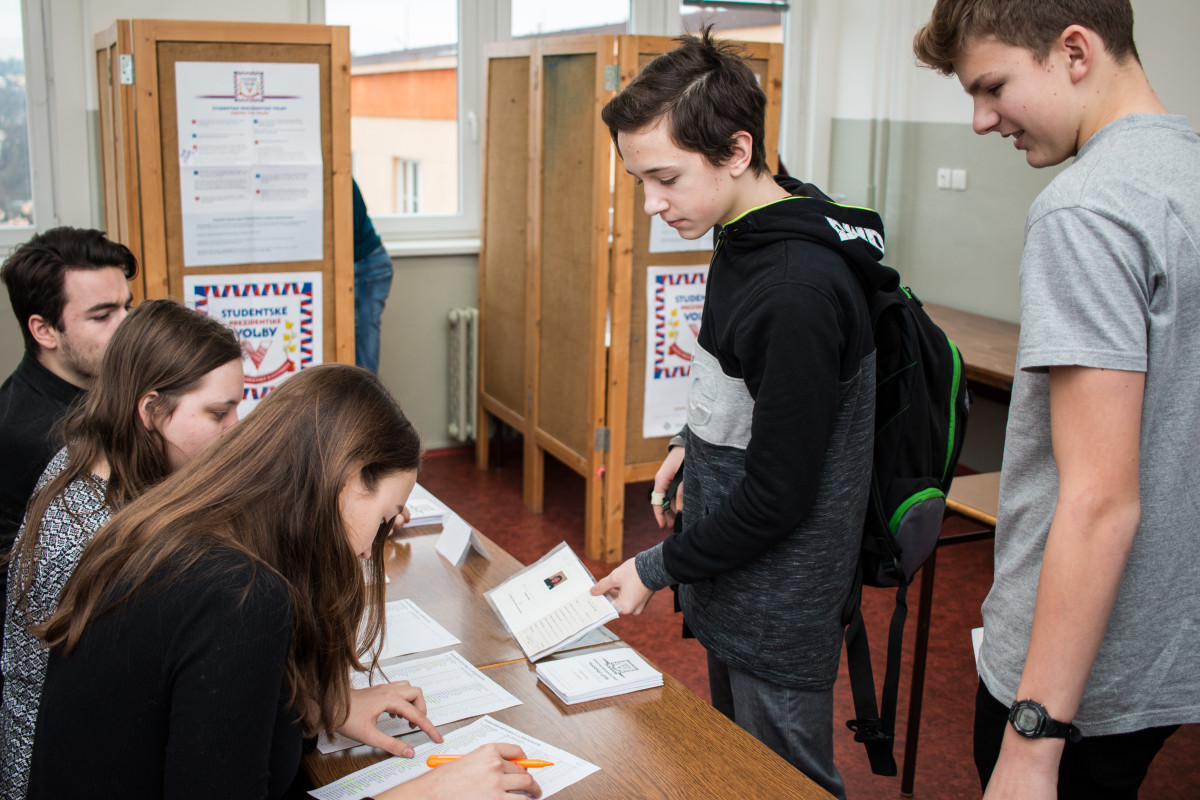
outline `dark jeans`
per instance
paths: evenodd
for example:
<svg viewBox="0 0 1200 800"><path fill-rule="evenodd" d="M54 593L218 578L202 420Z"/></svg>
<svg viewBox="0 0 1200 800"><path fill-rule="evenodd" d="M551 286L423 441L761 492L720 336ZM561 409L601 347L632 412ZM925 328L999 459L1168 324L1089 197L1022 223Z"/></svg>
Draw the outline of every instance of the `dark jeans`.
<svg viewBox="0 0 1200 800"><path fill-rule="evenodd" d="M1086 737L1077 743L1066 742L1059 768L1058 797L1062 800L1089 800L1093 799L1132 800L1138 797L1138 790L1146 775L1150 764L1168 737L1179 728L1175 725L1104 736ZM996 763L1007 724L1008 708L993 697L981 680L977 693L974 732L974 757L981 784L985 789Z"/></svg>

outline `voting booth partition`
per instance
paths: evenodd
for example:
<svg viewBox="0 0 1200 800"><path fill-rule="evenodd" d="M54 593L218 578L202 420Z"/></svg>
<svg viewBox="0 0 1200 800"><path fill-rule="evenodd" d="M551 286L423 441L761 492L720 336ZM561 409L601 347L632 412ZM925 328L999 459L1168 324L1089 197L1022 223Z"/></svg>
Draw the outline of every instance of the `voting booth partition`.
<svg viewBox="0 0 1200 800"><path fill-rule="evenodd" d="M247 400L256 399L293 371L324 361L354 362L353 279L348 28L316 25L142 20L120 20L93 37L98 79L106 230L110 238L130 246L143 268L133 283L134 299L170 297L229 321L247 346Z"/></svg>
<svg viewBox="0 0 1200 800"><path fill-rule="evenodd" d="M542 511L545 454L552 456L585 478L585 555L611 563L621 560L625 483L652 479L666 453L670 434L648 435L643 421L647 382L647 277L652 268L707 266L711 249L698 250L672 234L651 247L651 221L643 212L643 193L623 167L599 111L650 59L677 46L669 37L595 35L523 40L492 45L487 52L482 248L480 259L480 367L477 466L487 468L489 416L498 418L523 435L523 494L527 508ZM769 165L776 171L782 76L782 44L742 43L767 98L766 139Z"/></svg>

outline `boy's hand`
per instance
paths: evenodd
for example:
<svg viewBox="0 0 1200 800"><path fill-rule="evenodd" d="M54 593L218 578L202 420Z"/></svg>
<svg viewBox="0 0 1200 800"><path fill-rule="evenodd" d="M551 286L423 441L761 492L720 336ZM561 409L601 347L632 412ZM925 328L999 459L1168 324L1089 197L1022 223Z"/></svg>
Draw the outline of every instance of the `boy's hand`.
<svg viewBox="0 0 1200 800"><path fill-rule="evenodd" d="M670 449L668 455L655 475L652 493L666 494L670 484L680 468L684 460L685 450L684 446L677 446ZM682 488L676 492L673 502L669 508L664 508L661 502L656 503L652 502L652 510L660 529L673 525L676 514L682 510Z"/></svg>
<svg viewBox="0 0 1200 800"><path fill-rule="evenodd" d="M984 800L1055 800L1057 796L1057 784L1059 767L1064 745L1064 740L1046 738L1031 740L1024 739L1007 725L999 757L984 794Z"/></svg>
<svg viewBox="0 0 1200 800"><path fill-rule="evenodd" d="M598 582L591 590L592 595L607 595L614 604L621 615L633 615L640 614L655 593L643 584L636 570L635 559L631 558L612 571L609 575Z"/></svg>

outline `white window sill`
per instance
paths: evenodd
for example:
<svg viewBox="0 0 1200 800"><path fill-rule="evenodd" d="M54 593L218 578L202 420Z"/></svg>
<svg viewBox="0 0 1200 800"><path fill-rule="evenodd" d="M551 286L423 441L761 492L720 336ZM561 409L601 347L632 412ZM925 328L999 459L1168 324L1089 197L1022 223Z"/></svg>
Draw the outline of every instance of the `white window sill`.
<svg viewBox="0 0 1200 800"><path fill-rule="evenodd" d="M428 238L426 239L398 240L389 240L384 242L385 249L393 259L402 258L440 256L465 255L478 255L480 250L480 238Z"/></svg>

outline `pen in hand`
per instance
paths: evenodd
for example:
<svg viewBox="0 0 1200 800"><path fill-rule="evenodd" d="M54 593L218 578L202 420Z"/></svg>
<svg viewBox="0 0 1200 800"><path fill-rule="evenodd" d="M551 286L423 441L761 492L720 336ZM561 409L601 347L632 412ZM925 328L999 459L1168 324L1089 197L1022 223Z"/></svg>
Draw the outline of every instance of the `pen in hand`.
<svg viewBox="0 0 1200 800"><path fill-rule="evenodd" d="M525 768L539 768L553 766L553 762L537 759L520 758L522 759L507 759L512 763ZM446 764L463 757L462 755L432 755L427 758L426 763L428 767L434 768Z"/></svg>

